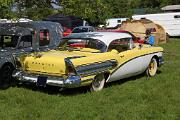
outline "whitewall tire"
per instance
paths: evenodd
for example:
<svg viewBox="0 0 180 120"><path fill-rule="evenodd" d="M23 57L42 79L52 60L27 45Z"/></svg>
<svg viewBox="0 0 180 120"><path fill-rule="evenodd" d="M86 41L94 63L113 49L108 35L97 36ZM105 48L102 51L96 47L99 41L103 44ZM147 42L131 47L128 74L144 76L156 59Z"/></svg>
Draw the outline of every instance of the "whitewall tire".
<svg viewBox="0 0 180 120"><path fill-rule="evenodd" d="M151 77L155 76L157 72L158 66L157 60L153 57L151 60L149 65L146 71L146 75L149 77Z"/></svg>
<svg viewBox="0 0 180 120"><path fill-rule="evenodd" d="M94 91L99 91L103 89L105 84L105 79L104 74L98 74L98 76L97 74L91 84L90 90L93 92Z"/></svg>

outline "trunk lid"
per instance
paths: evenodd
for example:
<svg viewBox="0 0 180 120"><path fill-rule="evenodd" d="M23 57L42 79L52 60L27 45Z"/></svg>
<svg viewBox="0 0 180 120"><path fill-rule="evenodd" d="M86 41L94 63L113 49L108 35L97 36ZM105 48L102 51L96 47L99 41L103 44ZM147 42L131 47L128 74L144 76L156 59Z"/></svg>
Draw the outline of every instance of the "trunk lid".
<svg viewBox="0 0 180 120"><path fill-rule="evenodd" d="M61 76L66 74L66 65L64 59L66 58L73 59L82 57L93 54L91 53L76 51L71 52L67 51L59 51L51 50L53 51L45 52L34 53L28 56L22 57L21 60L20 60L23 66L23 68L27 71L35 73L39 73L44 74L54 75Z"/></svg>

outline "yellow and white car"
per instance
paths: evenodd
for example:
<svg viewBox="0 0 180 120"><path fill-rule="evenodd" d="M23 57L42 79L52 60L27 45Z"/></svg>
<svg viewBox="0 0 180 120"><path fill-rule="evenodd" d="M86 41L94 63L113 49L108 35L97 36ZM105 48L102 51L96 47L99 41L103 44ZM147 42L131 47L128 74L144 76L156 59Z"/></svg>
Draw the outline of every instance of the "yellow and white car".
<svg viewBox="0 0 180 120"><path fill-rule="evenodd" d="M148 76L153 76L156 74L158 67L163 64L163 48L151 46L152 45L134 43L131 36L127 33L99 32L75 33L63 39L61 43L59 48L52 50L44 52L36 52L32 54L21 56L18 63L19 68L13 72L13 76L20 81L32 82L37 84L39 86L43 86L50 85L62 87L66 88L70 88L83 86L90 85L90 89L93 91L98 91L103 89L105 83L119 80L125 78L137 75L146 72Z"/></svg>

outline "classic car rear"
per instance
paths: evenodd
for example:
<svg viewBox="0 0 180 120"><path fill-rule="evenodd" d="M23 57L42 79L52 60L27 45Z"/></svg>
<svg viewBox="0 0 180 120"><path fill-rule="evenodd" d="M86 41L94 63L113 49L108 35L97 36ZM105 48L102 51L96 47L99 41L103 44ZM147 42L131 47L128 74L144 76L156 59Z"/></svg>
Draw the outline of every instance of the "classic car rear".
<svg viewBox="0 0 180 120"><path fill-rule="evenodd" d="M14 72L13 76L21 81L33 82L40 86L52 85L57 86L69 88L70 87L78 87L86 85L90 85L92 91L98 91L103 88L105 83L140 74L146 71L148 76L154 76L156 73L158 65L159 66L163 63L162 56L163 48L159 47L155 47L147 45L134 44L132 38L129 34L125 33L101 32L93 32L89 33L83 33L73 34L65 38L63 42L61 43L59 48L45 52L37 52L32 54L21 56L19 68ZM83 44L83 46L79 46L79 44Z"/></svg>

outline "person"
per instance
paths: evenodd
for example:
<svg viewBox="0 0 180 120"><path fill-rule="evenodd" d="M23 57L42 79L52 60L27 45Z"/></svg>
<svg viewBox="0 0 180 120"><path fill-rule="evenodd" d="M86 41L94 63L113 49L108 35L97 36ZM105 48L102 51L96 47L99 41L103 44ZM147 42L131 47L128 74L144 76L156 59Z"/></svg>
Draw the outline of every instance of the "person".
<svg viewBox="0 0 180 120"><path fill-rule="evenodd" d="M152 47L155 43L155 37L154 36L150 34L149 39L149 43Z"/></svg>
<svg viewBox="0 0 180 120"><path fill-rule="evenodd" d="M151 30L149 29L146 30L146 35L144 43L146 44L150 44L152 47L155 43L155 37L151 34Z"/></svg>

